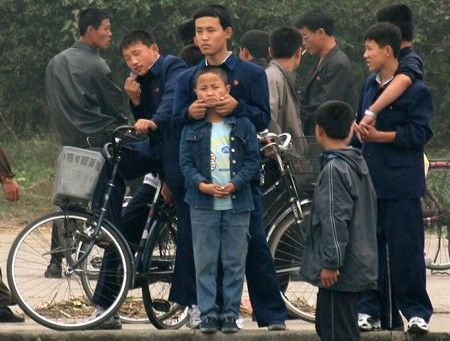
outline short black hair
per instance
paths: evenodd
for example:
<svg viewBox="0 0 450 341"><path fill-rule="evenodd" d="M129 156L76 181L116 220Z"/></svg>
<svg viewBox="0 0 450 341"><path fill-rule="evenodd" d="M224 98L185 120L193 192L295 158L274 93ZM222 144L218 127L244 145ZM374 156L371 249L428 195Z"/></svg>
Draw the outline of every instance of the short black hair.
<svg viewBox="0 0 450 341"><path fill-rule="evenodd" d="M203 58L204 57L201 51L197 45L193 44L189 44L185 46L179 51L179 57L184 60L189 67L194 66L200 63L200 62Z"/></svg>
<svg viewBox="0 0 450 341"><path fill-rule="evenodd" d="M213 4L211 5L207 5L203 7L196 11L193 17L194 21L199 18L206 17L215 17L219 19L221 25L224 30L229 27L232 27L232 19L230 14L226 7L221 5Z"/></svg>
<svg viewBox="0 0 450 341"><path fill-rule="evenodd" d="M410 8L403 4L394 4L392 5L384 6L375 11L375 17L378 22L388 22L395 25L399 27L401 32L402 40L407 41L412 41L414 25L413 20L413 14Z"/></svg>
<svg viewBox="0 0 450 341"><path fill-rule="evenodd" d="M364 41L371 40L375 41L380 47L390 46L392 49L395 57L398 58L400 50L401 42L401 34L400 29L396 26L390 23L386 22L381 22L383 23L378 23L370 27L366 32L364 37Z"/></svg>
<svg viewBox="0 0 450 341"><path fill-rule="evenodd" d="M222 79L225 84L228 84L228 76L225 70L219 66L212 66L210 65L197 71L194 77L194 84L195 88L197 86L198 78L203 75L208 73L212 73L217 75Z"/></svg>
<svg viewBox="0 0 450 341"><path fill-rule="evenodd" d="M156 43L154 36L149 32L148 31L140 30L135 30L126 34L122 39L119 45L119 50L122 51L132 45L137 43L141 43L147 46L149 46Z"/></svg>
<svg viewBox="0 0 450 341"><path fill-rule="evenodd" d="M351 127L355 119L355 115L351 106L344 102L335 100L325 102L319 106L315 114L315 118L316 124L322 128L328 137L334 139L345 140L349 136Z"/></svg>
<svg viewBox="0 0 450 341"><path fill-rule="evenodd" d="M79 13L78 22L78 26L80 35L83 36L85 35L88 27L91 26L97 30L101 24L103 20L112 18L106 11L96 8L86 8Z"/></svg>
<svg viewBox="0 0 450 341"><path fill-rule="evenodd" d="M185 20L176 26L178 34L181 38L185 46L193 43L194 42L195 32L195 23L194 19L190 18L190 19Z"/></svg>
<svg viewBox="0 0 450 341"><path fill-rule="evenodd" d="M305 27L312 31L316 31L322 27L327 35L332 36L334 35L334 19L327 13L322 10L318 9L314 9L304 14L305 15L296 21L295 26L296 28L300 29Z"/></svg>
<svg viewBox="0 0 450 341"><path fill-rule="evenodd" d="M289 58L293 56L298 49L302 46L303 42L302 36L296 28L292 27L281 27L275 29L270 36L270 46L272 53L272 58Z"/></svg>
<svg viewBox="0 0 450 341"><path fill-rule="evenodd" d="M269 58L268 52L269 44L269 35L267 32L260 30L250 30L245 33L242 37L240 41L240 48L247 48L251 54L255 58Z"/></svg>

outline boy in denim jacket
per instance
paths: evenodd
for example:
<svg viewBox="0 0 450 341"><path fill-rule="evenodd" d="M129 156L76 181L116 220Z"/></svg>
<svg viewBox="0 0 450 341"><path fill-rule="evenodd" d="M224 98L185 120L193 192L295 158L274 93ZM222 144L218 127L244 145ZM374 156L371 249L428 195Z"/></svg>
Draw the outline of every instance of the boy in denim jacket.
<svg viewBox="0 0 450 341"><path fill-rule="evenodd" d="M199 100L203 100L209 108L204 119L191 122L184 127L181 138L180 151L180 164L182 172L185 177L187 190L185 200L190 206L194 255L197 283L197 297L201 315L201 332L213 333L221 326L223 333L238 332L236 321L239 315L239 309L243 286L248 241L247 237L249 226L250 213L254 207L249 181L259 172L259 146L255 129L249 120L238 113L222 117L214 109L215 104L219 102L221 97L229 93L230 87L227 83L227 74L219 67L211 66L200 70L196 75L194 81L196 94ZM217 283L216 279L219 261L219 256L223 267L223 304L220 308L216 305Z"/></svg>

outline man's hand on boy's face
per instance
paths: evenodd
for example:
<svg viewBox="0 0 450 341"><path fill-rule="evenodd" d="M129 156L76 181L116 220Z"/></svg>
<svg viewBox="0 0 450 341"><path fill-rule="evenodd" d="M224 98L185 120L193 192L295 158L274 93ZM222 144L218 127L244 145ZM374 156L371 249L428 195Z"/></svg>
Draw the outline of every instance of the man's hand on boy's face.
<svg viewBox="0 0 450 341"><path fill-rule="evenodd" d="M329 269L323 268L320 275L321 283L324 288L329 288L335 284L336 284L338 278L339 272L338 270L334 269Z"/></svg>
<svg viewBox="0 0 450 341"><path fill-rule="evenodd" d="M198 120L203 118L206 114L206 110L208 109L209 105L207 104L202 100L195 100L189 107L188 111L188 115L191 119Z"/></svg>
<svg viewBox="0 0 450 341"><path fill-rule="evenodd" d="M238 103L235 98L228 94L220 97L220 100L214 107L218 115L225 116L229 114L235 110L238 105Z"/></svg>

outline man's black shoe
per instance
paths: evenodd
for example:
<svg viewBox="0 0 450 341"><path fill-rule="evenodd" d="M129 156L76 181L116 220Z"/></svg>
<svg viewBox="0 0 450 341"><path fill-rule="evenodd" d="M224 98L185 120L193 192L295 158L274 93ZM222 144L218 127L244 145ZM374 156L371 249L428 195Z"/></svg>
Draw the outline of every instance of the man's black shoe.
<svg viewBox="0 0 450 341"><path fill-rule="evenodd" d="M24 317L14 313L9 307L2 307L4 308L0 308L0 322L3 323L20 323L25 321Z"/></svg>
<svg viewBox="0 0 450 341"><path fill-rule="evenodd" d="M61 278L62 276L62 268L60 263L55 262L51 262L48 266L44 274L45 277L48 278Z"/></svg>

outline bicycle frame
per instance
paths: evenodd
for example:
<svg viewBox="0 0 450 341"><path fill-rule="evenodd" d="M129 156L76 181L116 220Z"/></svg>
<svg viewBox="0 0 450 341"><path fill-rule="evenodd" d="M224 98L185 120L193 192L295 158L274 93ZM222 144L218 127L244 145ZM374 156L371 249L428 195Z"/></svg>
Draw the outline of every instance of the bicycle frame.
<svg viewBox="0 0 450 341"><path fill-rule="evenodd" d="M269 133L261 136L274 138L274 142L267 144L261 148L262 153L270 147L275 151L273 158L280 173L280 178L264 191L263 195L264 217L266 228L266 232L268 239L276 224L273 223L278 221L283 212L292 211L298 223L305 218L302 206L311 203L312 200L308 199L300 200L299 193L289 165L283 158L283 153L287 150L290 139L290 135L286 134L277 135ZM269 199L264 200L265 197Z"/></svg>

